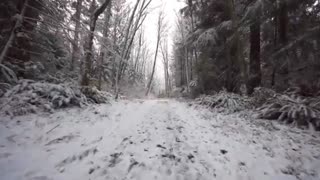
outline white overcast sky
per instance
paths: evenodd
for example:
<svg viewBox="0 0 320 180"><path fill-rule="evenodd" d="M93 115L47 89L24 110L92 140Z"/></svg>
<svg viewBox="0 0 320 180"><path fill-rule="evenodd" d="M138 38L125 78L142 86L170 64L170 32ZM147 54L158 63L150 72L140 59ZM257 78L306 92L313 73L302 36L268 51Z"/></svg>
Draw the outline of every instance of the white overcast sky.
<svg viewBox="0 0 320 180"><path fill-rule="evenodd" d="M169 33L170 38L174 37L173 36L173 30L174 30L176 26L175 26L177 18L176 15L183 6L184 6L184 2L181 0L153 0L151 6L152 11L151 12L147 18L145 23L146 33L149 41L153 43L154 47L156 44L155 45L157 33L156 27L157 29L157 20L159 13L160 10L163 10L165 14L165 21L168 23ZM152 36L153 34L153 37L149 37ZM134 1L136 0L131 0Z"/></svg>

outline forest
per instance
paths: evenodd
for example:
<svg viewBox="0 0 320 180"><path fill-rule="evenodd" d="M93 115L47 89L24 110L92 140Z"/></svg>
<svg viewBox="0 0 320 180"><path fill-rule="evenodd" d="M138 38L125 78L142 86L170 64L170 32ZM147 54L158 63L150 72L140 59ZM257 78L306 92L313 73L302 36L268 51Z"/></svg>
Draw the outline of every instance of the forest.
<svg viewBox="0 0 320 180"><path fill-rule="evenodd" d="M320 77L320 0L0 0L0 177L10 180L93 179L218 179L222 180L259 179L315 180L320 178ZM239 152L243 152L245 156L239 157ZM48 160L48 164L41 163Z"/></svg>

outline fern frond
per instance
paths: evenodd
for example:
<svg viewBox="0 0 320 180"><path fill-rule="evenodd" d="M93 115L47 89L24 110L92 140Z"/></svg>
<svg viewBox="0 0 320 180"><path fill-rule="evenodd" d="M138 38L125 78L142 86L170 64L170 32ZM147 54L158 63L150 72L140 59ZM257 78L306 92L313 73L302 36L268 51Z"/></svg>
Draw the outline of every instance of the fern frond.
<svg viewBox="0 0 320 180"><path fill-rule="evenodd" d="M257 109L260 112L259 115L260 118L282 121L286 123L292 123L296 124L300 126L307 126L311 123L316 129L320 129L319 123L320 119L320 111L317 106L313 105L315 104L309 102L312 100L298 96L279 95L275 98L270 98L264 105Z"/></svg>

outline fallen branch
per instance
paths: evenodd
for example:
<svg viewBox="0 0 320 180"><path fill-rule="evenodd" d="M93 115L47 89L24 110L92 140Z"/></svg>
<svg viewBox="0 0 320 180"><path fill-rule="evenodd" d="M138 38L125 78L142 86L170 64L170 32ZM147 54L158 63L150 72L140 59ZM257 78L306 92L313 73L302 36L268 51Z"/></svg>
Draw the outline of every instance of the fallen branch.
<svg viewBox="0 0 320 180"><path fill-rule="evenodd" d="M61 125L59 124L57 125L45 133L48 134L55 129Z"/></svg>

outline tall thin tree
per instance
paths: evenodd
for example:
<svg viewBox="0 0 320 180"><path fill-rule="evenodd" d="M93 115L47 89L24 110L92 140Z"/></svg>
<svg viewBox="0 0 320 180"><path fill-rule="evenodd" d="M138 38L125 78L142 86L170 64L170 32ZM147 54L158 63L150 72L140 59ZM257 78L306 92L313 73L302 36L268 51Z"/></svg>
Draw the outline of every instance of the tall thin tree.
<svg viewBox="0 0 320 180"><path fill-rule="evenodd" d="M81 18L82 6L83 0L77 0L76 5L76 11L73 18L74 22L75 22L74 37L72 44L72 54L71 61L70 70L74 70L75 62L75 61L79 59L79 33L81 25Z"/></svg>
<svg viewBox="0 0 320 180"><path fill-rule="evenodd" d="M261 37L261 12L257 11L256 17L252 17L251 21L250 30L250 53L249 74L249 78L247 86L247 92L248 94L252 94L254 90L255 87L260 86L261 82L261 63L260 59L261 43L260 45ZM261 6L260 9L261 11Z"/></svg>
<svg viewBox="0 0 320 180"><path fill-rule="evenodd" d="M156 48L154 58L152 70L151 75L148 82L147 87L146 96L150 93L152 81L153 81L155 71L157 60L159 48L160 42L161 40L161 36L164 31L164 13L163 11L160 11L158 16L157 27L157 33Z"/></svg>

